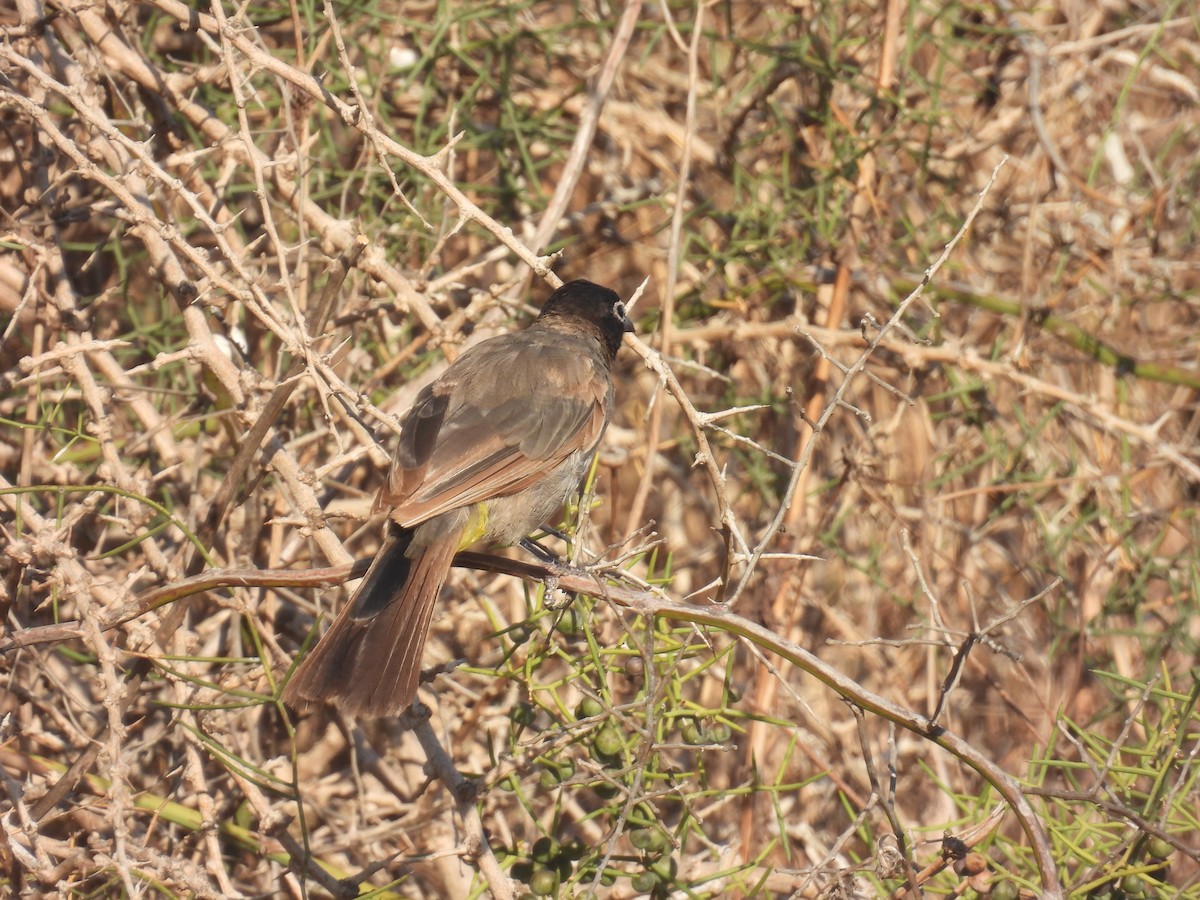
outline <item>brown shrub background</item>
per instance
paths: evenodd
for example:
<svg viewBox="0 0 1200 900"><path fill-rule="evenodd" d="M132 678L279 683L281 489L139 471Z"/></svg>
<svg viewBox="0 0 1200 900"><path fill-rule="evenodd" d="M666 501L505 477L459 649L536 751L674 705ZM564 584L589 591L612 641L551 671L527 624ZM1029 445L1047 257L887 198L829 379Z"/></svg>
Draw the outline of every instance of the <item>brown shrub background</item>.
<svg viewBox="0 0 1200 900"><path fill-rule="evenodd" d="M6 874L14 891L116 895L135 886L193 896L320 895L314 871L282 865L303 848L349 875L378 862L406 897L512 891L480 840L526 855L541 833L616 849L626 873L642 865L594 792L539 791L537 758L547 747L588 766L573 710L583 645L544 637L521 646L495 634L524 622L536 585L494 573L456 572L435 622L426 662L470 661L428 692L433 727L290 719L272 699L315 618L344 598L344 590L228 583L103 630L150 592L210 569L308 570L371 554L380 528L367 518L398 414L429 374L471 340L522 324L548 291L527 265L552 248L554 273L607 283L627 296L648 279L636 309L642 340L668 360L688 407L635 352L622 355L618 415L601 456L587 550L630 559L634 577L659 579L668 598L704 608L739 583L734 610L916 714L932 715L1005 770L1058 796L1035 797L1067 886L1090 885L1139 862L1147 833L1173 840L1172 891L1196 893L1196 719L1198 431L1200 36L1185 7L1059 2L1038 7L734 2L707 7L694 45L697 6L381 4L337 11L281 7L193 11L173 0L64 6L23 1L5 12L0 58L0 315L0 536L7 643L0 659ZM616 809L647 801L675 836L680 881L700 892L869 893L903 883L875 873L885 837L899 821L917 870L938 857L944 830L971 837L1030 892L1038 882L1017 828L969 766L872 714L860 725L841 697L737 634L684 626L670 635L690 648L662 666L674 700L654 711L622 659L660 659L648 620L603 601L587 609L609 708L621 710L634 772L678 771L678 785L621 776ZM930 285L874 340L962 224L1003 159L977 217ZM681 748L676 718L685 714L734 726L706 751ZM590 139L571 153L607 61L615 74ZM560 710L516 676L527 653L543 684L563 673ZM566 177L565 207L538 233L553 192ZM478 780L475 794L452 791L451 765ZM761 559L729 546L722 515ZM523 731L510 714L524 702L539 716ZM614 39L621 14L638 17L626 44ZM333 306L324 328L312 327L323 290ZM222 485L246 486L213 516ZM954 666L970 632L988 635ZM945 872L934 891L967 883ZM498 788L512 774L529 795ZM636 892L621 878L604 896Z"/></svg>

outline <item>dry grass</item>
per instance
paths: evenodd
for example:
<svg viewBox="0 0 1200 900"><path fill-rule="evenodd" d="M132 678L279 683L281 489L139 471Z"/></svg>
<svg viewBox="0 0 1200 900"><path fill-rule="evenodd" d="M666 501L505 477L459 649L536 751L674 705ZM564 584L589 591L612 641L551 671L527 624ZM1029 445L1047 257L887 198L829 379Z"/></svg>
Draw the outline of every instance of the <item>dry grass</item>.
<svg viewBox="0 0 1200 900"><path fill-rule="evenodd" d="M384 896L647 895L992 895L1138 896L1132 877L1168 896L1200 897L1200 752L1197 345L1200 328L1200 30L1184 4L1058 2L1034 7L882 3L570 4L356 4L354 11L280 6L189 8L174 0L62 6L22 0L0 15L0 198L0 535L6 632L0 644L1 879L20 896L354 896L357 883ZM391 444L393 422L420 384L471 340L524 323L558 277L589 277L629 295L648 278L636 310L642 344L621 359L618 414L595 473L595 500L570 552L594 573L559 580L580 593L566 610L500 563L451 575L426 657L448 670L421 693L430 715L356 724L317 714L298 722L275 698L316 621L344 599L349 560L371 555L381 529L367 514ZM908 296L978 203L979 215L920 296Z"/></svg>

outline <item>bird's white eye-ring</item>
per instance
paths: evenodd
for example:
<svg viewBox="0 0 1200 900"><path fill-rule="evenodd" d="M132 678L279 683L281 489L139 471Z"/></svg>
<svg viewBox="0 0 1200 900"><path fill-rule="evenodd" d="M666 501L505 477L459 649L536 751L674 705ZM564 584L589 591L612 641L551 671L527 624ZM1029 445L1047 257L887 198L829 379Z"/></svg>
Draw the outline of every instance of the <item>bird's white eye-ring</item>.
<svg viewBox="0 0 1200 900"><path fill-rule="evenodd" d="M621 301L617 301L613 307L613 314L619 319L623 321L627 318L625 304Z"/></svg>

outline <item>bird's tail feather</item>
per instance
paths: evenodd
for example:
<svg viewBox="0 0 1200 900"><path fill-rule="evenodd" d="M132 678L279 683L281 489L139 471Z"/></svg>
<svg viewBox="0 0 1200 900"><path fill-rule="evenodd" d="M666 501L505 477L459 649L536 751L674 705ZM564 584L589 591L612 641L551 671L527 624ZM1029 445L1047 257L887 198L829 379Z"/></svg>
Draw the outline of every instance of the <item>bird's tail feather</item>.
<svg viewBox="0 0 1200 900"><path fill-rule="evenodd" d="M424 646L435 601L447 575L462 534L462 528L438 536L426 546L414 546L414 529L394 525L351 601L341 611L330 628L296 670L283 695L284 702L301 711L328 701L350 716L382 716L398 714L410 705L416 693Z"/></svg>

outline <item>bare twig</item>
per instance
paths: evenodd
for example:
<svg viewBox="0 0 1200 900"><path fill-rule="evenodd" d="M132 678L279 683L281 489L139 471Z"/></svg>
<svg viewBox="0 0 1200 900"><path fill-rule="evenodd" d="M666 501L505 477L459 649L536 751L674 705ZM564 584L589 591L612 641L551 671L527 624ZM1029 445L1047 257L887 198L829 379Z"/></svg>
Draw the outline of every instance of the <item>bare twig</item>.
<svg viewBox="0 0 1200 900"><path fill-rule="evenodd" d="M531 249L540 252L552 238L585 166L588 152L592 144L603 107L627 50L642 7L642 0L627 0L624 10L615 30L609 51L600 74L588 95L586 103L579 117L578 127L566 162L558 178L554 193L542 215L530 244Z"/></svg>
<svg viewBox="0 0 1200 900"><path fill-rule="evenodd" d="M926 271L920 283L898 306L891 318L881 328L852 366L847 370L845 378L822 415L814 425L814 433L819 433L837 410L858 373L862 371L869 359L887 335L903 317L910 306L922 295L923 291L953 252L958 243L967 232L979 212L1007 156L995 168L959 229L937 258ZM756 571L758 562L778 533L783 524L805 468L812 454L814 442L810 441L806 446L804 454L794 464L791 477L776 515L760 537L751 553L741 576L731 589L726 590L723 602L733 604L741 597Z"/></svg>

